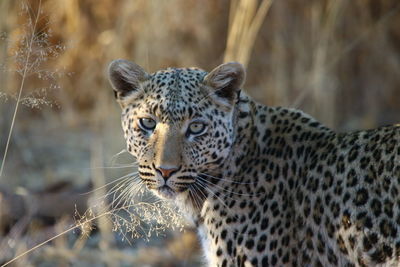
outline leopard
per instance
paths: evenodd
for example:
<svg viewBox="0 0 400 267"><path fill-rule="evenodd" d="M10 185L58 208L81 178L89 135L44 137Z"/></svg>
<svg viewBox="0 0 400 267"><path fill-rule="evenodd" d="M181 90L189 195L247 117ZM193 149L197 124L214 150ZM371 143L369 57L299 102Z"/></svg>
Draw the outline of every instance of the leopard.
<svg viewBox="0 0 400 267"><path fill-rule="evenodd" d="M108 78L122 112L121 118L127 151L137 159L140 181L159 198L173 202L196 229L203 252L205 265L222 267L235 266L400 266L400 125L383 126L375 129L341 132L330 129L309 115L298 109L266 106L255 101L242 89L246 76L246 69L238 62L225 63L208 72L198 68L169 68L149 73L133 62L120 59L110 62L108 69Z"/></svg>

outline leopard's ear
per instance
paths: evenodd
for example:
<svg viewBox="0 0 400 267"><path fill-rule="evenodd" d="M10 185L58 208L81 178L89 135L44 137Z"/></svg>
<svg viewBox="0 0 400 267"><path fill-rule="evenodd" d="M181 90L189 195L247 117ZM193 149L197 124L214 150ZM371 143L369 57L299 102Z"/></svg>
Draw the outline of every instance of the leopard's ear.
<svg viewBox="0 0 400 267"><path fill-rule="evenodd" d="M240 90L245 81L246 72L244 66L237 62L229 62L221 65L217 67L204 77L204 82L211 90L211 96L217 101L225 105L232 106L237 97Z"/></svg>
<svg viewBox="0 0 400 267"><path fill-rule="evenodd" d="M130 99L135 98L142 93L141 83L149 79L149 75L138 65L128 60L119 59L112 61L109 65L108 70L108 74L109 80L114 91L116 99L121 103L128 98Z"/></svg>

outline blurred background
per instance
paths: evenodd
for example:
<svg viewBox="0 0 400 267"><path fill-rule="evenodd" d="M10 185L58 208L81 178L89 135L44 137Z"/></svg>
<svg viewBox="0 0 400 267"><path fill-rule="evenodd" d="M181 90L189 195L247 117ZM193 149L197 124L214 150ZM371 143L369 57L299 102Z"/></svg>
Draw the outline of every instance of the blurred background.
<svg viewBox="0 0 400 267"><path fill-rule="evenodd" d="M268 105L300 108L336 130L345 131L370 128L400 122L400 4L398 0L231 0L134 0L0 0L0 158L2 165L0 172L0 265L32 247L76 225L80 226L13 262L9 266L198 266L201 261L198 242L191 226L182 227L179 220L169 220L170 225L150 212L140 236L132 228L141 224L136 221L138 211L125 214L119 222L114 214L108 217L110 197L123 192L128 182L122 178L134 171L134 159L122 152L125 146L120 125L120 111L106 77L106 68L111 59L122 58L133 60L150 72L163 68L197 66L208 71L224 61L238 60L248 67L245 91L259 101ZM156 227L152 227L151 219L155 220Z"/></svg>

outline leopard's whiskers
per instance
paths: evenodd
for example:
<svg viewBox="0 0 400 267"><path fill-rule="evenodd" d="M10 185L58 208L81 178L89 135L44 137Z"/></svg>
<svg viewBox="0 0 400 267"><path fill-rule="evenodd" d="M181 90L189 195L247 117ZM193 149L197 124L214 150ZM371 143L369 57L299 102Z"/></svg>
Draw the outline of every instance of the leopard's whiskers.
<svg viewBox="0 0 400 267"><path fill-rule="evenodd" d="M200 174L217 180L229 182L229 183L247 185L255 184L258 182L239 182L232 179L227 179L219 177L213 176L212 175L200 172L197 174Z"/></svg>
<svg viewBox="0 0 400 267"><path fill-rule="evenodd" d="M229 190L217 184L212 183L212 182L207 180L207 179L200 177L202 176L197 176L197 178L203 182L204 182L211 185L212 186L217 188L227 193L240 196L257 196L261 194L257 193L250 193L252 194L244 193L238 193L231 190Z"/></svg>
<svg viewBox="0 0 400 267"><path fill-rule="evenodd" d="M197 208L199 212L201 212L201 208L200 199L199 193L197 192L197 188L196 188L194 183L192 184L190 184L188 188L189 188L191 199L192 197L192 201L195 207L196 208Z"/></svg>
<svg viewBox="0 0 400 267"><path fill-rule="evenodd" d="M126 179L128 179L134 175L138 173L137 172L133 172L118 178L106 184L94 189L87 192L82 193L79 195L83 195L90 194L97 191L98 190L102 189L114 183L119 182L119 183L111 188L108 192L112 191L114 187L115 188L117 186ZM106 195L104 197L108 195L106 193ZM121 181L122 179L123 181Z"/></svg>
<svg viewBox="0 0 400 267"><path fill-rule="evenodd" d="M227 204L216 194L217 193L211 190L213 189L211 189L205 184L199 180L197 180L197 183L194 183L200 186L206 190L210 193L211 193L212 196L219 200L221 204L229 210L231 209L227 206Z"/></svg>
<svg viewBox="0 0 400 267"><path fill-rule="evenodd" d="M124 206L127 203L125 203L126 201L125 200L129 199L128 196L131 196L136 195L140 188L142 187L143 183L141 180L142 179L135 179L128 182L129 186L124 185L123 189L119 195L118 193L117 197L115 193L113 196L113 198L110 204L111 207L119 207L122 202ZM125 201L125 202L123 202L121 201Z"/></svg>

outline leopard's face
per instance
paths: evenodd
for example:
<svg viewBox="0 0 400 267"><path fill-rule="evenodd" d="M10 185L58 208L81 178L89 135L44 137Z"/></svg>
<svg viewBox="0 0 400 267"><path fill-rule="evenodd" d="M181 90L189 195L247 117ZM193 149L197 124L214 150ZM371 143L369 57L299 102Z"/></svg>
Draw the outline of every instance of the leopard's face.
<svg viewBox="0 0 400 267"><path fill-rule="evenodd" d="M129 152L136 157L139 164L139 175L148 187L164 197L174 197L176 193L186 191L196 180L198 176L218 167L228 155L233 141L232 110L222 110L212 104L212 100L207 98L207 92L201 89L202 85L201 80L194 80L190 83L184 75L188 73L193 77L198 71L188 70L183 70L178 80L174 80L177 70L171 70L167 72L155 74L148 83L143 84L145 92L140 101L136 100L126 106L122 115L122 123Z"/></svg>
<svg viewBox="0 0 400 267"><path fill-rule="evenodd" d="M228 92L216 91L215 86L215 77L199 69L171 69L160 71L150 75L139 69L140 75L144 77L138 77L137 64L125 61L117 61L110 69L110 79L123 110L122 115L122 123L128 151L137 159L139 175L148 188L163 198L174 198L182 194L188 194L191 190L201 192L198 187L205 184L228 156L234 140L233 109L235 95ZM135 82L131 82L125 87L121 87L120 80L113 80L113 74L125 82L135 78ZM127 74L129 68L135 68L136 72L132 70ZM130 90L120 90L126 87Z"/></svg>

